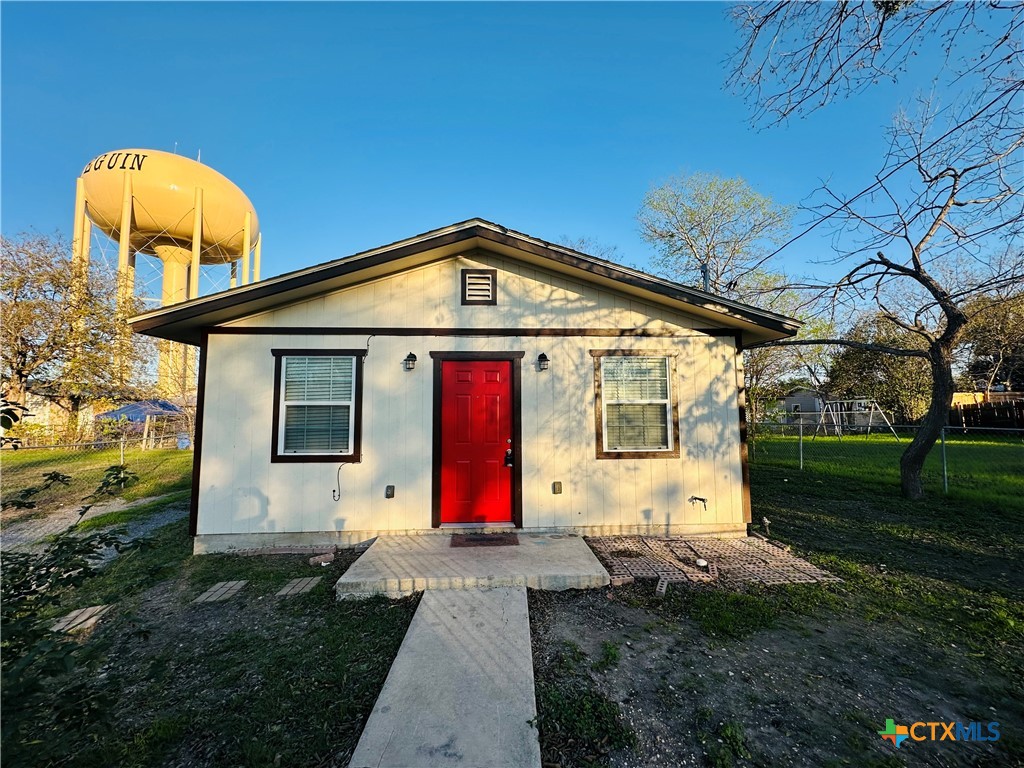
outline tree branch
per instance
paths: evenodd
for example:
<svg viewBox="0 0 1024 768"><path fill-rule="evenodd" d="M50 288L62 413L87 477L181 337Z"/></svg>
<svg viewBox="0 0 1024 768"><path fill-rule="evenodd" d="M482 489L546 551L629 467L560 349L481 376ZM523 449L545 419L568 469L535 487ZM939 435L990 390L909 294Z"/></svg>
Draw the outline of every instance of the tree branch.
<svg viewBox="0 0 1024 768"><path fill-rule="evenodd" d="M866 342L858 342L847 339L829 338L831 339L784 339L751 345L746 349L754 349L789 346L817 346L830 345L847 347L902 357L915 357L929 359L928 351L893 347L881 344Z"/></svg>

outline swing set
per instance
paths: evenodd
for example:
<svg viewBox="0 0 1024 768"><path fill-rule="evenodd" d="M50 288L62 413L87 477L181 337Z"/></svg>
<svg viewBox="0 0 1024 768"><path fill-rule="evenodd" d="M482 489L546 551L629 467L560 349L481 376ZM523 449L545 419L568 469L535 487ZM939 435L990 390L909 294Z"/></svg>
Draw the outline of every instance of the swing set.
<svg viewBox="0 0 1024 768"><path fill-rule="evenodd" d="M830 430L841 441L844 433L866 428L866 434L870 434L877 415L879 428L883 422L899 443L900 437L874 398L850 398L848 399L826 401L818 419L812 441L821 433L828 437Z"/></svg>

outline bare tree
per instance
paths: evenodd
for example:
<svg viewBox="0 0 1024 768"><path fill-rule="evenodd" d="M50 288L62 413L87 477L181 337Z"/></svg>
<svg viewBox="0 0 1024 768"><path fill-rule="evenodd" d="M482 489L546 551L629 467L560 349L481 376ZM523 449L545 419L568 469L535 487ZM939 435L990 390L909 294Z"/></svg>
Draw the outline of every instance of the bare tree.
<svg viewBox="0 0 1024 768"><path fill-rule="evenodd" d="M563 235L557 239L557 243L585 254L610 261L619 261L618 246L605 244L589 236L571 237L567 235Z"/></svg>
<svg viewBox="0 0 1024 768"><path fill-rule="evenodd" d="M848 97L884 80L897 82L920 47L939 48L944 55L944 71L933 73L949 84L962 83L982 97L974 104L979 117L1010 110L1024 87L1020 79L1020 58L1024 42L1024 21L1020 0L914 2L910 0L882 0L834 3L767 0L733 6L732 15L743 36L741 45L733 55L729 83L743 94L753 109L755 122L773 124L795 115L810 113L838 98ZM968 112L961 119L976 119Z"/></svg>
<svg viewBox="0 0 1024 768"><path fill-rule="evenodd" d="M944 67L933 75L944 92L956 91L959 100L946 106L928 97L911 113L899 113L890 132L888 151L874 178L860 191L850 195L824 186L812 228L827 222L835 226L837 261L847 265L844 277L830 285L804 285L834 308L871 308L919 341L912 346L894 346L830 338L788 341L782 344L831 343L928 360L932 380L929 406L916 435L901 458L901 486L907 498L920 498L922 465L945 424L954 389L952 361L968 320L966 306L976 298L1016 284L1024 278L1024 259L1013 245L1024 225L1021 190L1023 135L1021 32L1024 27L1024 4L1017 2L964 3L960 2L916 3L877 0L872 3L754 3L735 11L745 39L735 59L732 81L752 102L757 120L773 123L826 106L833 98L857 92L885 77L898 79L917 45L940 45L945 54Z"/></svg>

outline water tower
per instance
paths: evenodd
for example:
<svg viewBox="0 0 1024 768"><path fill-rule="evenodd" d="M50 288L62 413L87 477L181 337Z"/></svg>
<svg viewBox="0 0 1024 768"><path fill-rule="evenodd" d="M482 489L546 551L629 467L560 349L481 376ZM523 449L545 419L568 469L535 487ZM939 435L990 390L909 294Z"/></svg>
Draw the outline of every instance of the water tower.
<svg viewBox="0 0 1024 768"><path fill-rule="evenodd" d="M77 180L73 240L73 269L81 276L87 271L90 258L91 229L93 225L118 243L118 306L123 317L127 314L124 308L135 291L135 267L137 254L156 257L162 262L161 306L198 297L200 265L227 264L231 272L231 287L259 280L261 245L258 218L250 201L235 184L208 166L176 154L146 149L128 149L103 153L87 164ZM190 354L180 344L161 351L158 367L158 385L168 396L180 393L189 375Z"/></svg>

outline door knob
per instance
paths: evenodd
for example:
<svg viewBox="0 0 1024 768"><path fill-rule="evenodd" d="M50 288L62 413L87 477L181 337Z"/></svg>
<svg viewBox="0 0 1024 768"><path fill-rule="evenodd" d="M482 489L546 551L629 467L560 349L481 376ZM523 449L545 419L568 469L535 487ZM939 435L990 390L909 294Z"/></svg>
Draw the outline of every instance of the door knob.
<svg viewBox="0 0 1024 768"><path fill-rule="evenodd" d="M507 467L513 467L513 453L511 448L508 448L505 453L504 464Z"/></svg>

